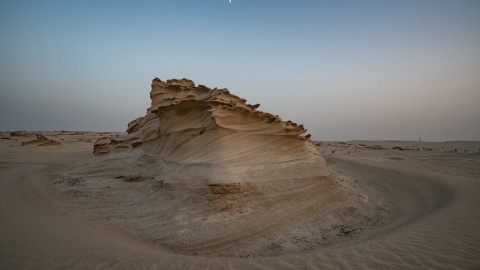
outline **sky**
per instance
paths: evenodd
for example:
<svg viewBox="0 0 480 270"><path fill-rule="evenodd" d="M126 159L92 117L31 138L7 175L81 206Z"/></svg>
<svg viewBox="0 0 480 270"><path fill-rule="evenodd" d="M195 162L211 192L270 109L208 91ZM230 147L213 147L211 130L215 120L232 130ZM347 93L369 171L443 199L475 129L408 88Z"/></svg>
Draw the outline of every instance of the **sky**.
<svg viewBox="0 0 480 270"><path fill-rule="evenodd" d="M457 140L480 140L480 1L472 0L330 1L308 0L218 0L132 1L51 1L1 0L0 5L0 130L55 130L124 131L129 121L144 115L150 104L149 93L152 79L187 78L208 87L228 88L231 93L246 99L252 104L261 103L260 109L304 125L314 140L416 140L436 141Z"/></svg>

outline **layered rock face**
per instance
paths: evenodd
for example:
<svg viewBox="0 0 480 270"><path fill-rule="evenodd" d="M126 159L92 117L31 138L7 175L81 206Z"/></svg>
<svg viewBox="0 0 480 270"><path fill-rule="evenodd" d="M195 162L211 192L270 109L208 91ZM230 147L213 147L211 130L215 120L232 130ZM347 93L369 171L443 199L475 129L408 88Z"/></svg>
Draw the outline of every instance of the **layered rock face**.
<svg viewBox="0 0 480 270"><path fill-rule="evenodd" d="M129 134L133 133L138 132L142 124L144 117L140 117L132 121L128 124L127 133Z"/></svg>
<svg viewBox="0 0 480 270"><path fill-rule="evenodd" d="M94 144L94 148L93 153L95 156L107 155L110 151L111 145L111 138L109 137L102 137L98 139L97 140Z"/></svg>
<svg viewBox="0 0 480 270"><path fill-rule="evenodd" d="M319 154L309 139L310 135L303 135L306 131L302 125L298 125L290 121L282 121L281 117L257 110L260 104L254 105L247 104L246 100L232 94L226 89L211 89L202 85L196 86L191 80L183 79L179 80L173 79L166 82L156 78L152 82L152 89L150 93L151 105L146 115L129 123L126 136L112 138L110 156L130 154L145 158L146 156L155 161L161 174L156 177L166 184L175 185L209 185L212 193L228 193L243 192L273 181L286 188L291 185L296 186L301 183L308 183L329 177L330 173L326 167L325 161Z"/></svg>

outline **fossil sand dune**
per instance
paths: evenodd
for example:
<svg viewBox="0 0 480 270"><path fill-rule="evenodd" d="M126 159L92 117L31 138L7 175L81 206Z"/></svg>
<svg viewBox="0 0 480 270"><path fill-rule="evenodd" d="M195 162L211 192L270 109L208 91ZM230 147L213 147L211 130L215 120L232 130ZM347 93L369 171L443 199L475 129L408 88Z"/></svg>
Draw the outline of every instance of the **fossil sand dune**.
<svg viewBox="0 0 480 270"><path fill-rule="evenodd" d="M246 100L233 95L226 89L211 89L202 85L196 87L193 81L187 79L162 81L156 77L152 82L152 88L150 93L151 105L145 117L141 117L129 123L126 135L113 138L109 155L113 158L128 156L149 159L159 171L155 176L166 185L181 185L200 186L209 185L213 193L222 193L243 192L268 186L272 181L279 185L292 187L330 178L330 173L325 165L325 161L314 147L309 139L310 135L303 135L306 131L302 125L298 125L290 121L283 121L277 116L257 110L259 106L247 104ZM96 152L104 155L108 148L103 140L97 143Z"/></svg>
<svg viewBox="0 0 480 270"><path fill-rule="evenodd" d="M66 132L2 132L0 138L0 269L480 269L480 142L411 142L389 141L311 142L303 127L263 112L223 89L210 89L185 79L163 82L155 78L152 84L152 105L145 116L130 122L126 133ZM36 147L47 142L48 147Z"/></svg>
<svg viewBox="0 0 480 270"><path fill-rule="evenodd" d="M302 126L258 110L259 105L250 105L225 89L211 89L201 85L197 87L188 79L162 81L157 78L152 81L151 97L152 103L145 116L130 122L126 134L99 138L94 145L94 155L108 156L83 165L70 168L51 176L61 190L85 195L75 197L76 205L88 205L90 218L158 248L167 248L173 252L192 255L234 257L248 257L292 254L314 249L322 245L345 241L349 238L388 220L389 214L383 200L375 200L373 194L358 191L351 186L334 178L308 136L303 136L306 130ZM124 189L130 189L131 200L125 201ZM110 195L104 196L105 185L109 185ZM312 239L302 243L301 238Z"/></svg>

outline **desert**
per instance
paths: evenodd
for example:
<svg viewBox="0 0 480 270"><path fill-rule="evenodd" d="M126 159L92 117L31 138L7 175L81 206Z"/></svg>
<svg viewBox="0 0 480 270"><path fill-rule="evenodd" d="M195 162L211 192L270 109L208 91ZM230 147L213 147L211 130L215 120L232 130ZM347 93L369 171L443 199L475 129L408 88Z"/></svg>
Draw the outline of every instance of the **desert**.
<svg viewBox="0 0 480 270"><path fill-rule="evenodd" d="M1 0L0 13L0 270L73 269L83 270L246 269L335 269L342 270L373 269L480 270L480 1L466 0L263 1L253 0L189 1L123 1Z"/></svg>
<svg viewBox="0 0 480 270"><path fill-rule="evenodd" d="M145 115L125 124L127 132L31 131L2 132L0 164L1 186L1 267L6 269L259 269L476 269L480 264L480 234L477 229L480 222L480 196L480 142L470 141L433 142L415 141L317 141L310 138L303 126L258 110L259 104L253 105L223 89L212 89L187 79L163 81L155 77L150 92L151 104Z"/></svg>

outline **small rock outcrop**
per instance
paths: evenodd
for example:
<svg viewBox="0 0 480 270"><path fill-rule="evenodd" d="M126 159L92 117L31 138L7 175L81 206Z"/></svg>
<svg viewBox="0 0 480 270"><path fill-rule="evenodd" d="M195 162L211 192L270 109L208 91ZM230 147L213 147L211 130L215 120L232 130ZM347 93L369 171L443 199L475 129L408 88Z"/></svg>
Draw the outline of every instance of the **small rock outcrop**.
<svg viewBox="0 0 480 270"><path fill-rule="evenodd" d="M22 141L22 146L29 145L45 146L60 145L61 143L57 141L50 139L41 134L35 134L36 138L37 139L29 141L23 142Z"/></svg>
<svg viewBox="0 0 480 270"><path fill-rule="evenodd" d="M101 137L94 143L94 147L93 154L96 156L108 155L109 151L110 153L111 143L111 138L109 137Z"/></svg>

